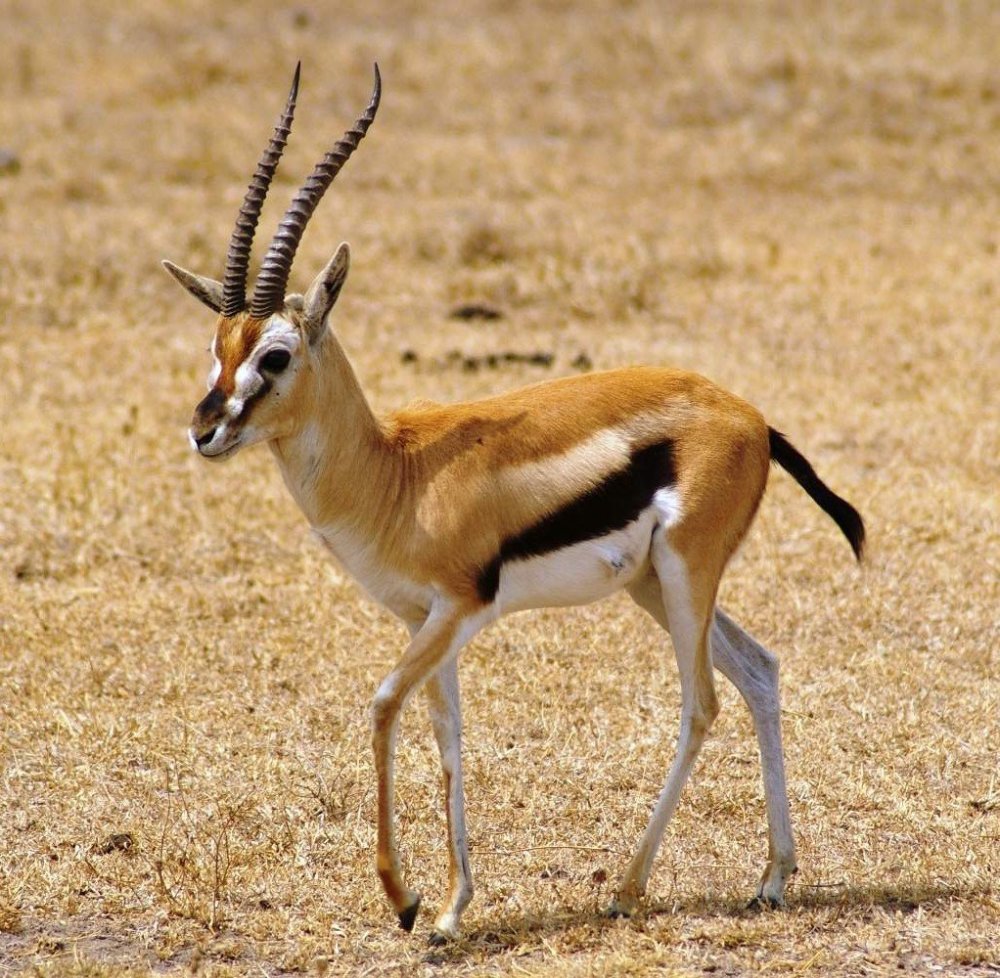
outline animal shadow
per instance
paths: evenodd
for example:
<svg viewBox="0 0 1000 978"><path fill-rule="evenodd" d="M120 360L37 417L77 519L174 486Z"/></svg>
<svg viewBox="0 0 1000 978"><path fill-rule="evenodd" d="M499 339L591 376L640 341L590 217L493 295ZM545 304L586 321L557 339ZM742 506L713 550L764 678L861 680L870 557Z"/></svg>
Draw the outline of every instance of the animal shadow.
<svg viewBox="0 0 1000 978"><path fill-rule="evenodd" d="M786 908L770 910L754 901L718 896L694 897L650 902L635 916L626 920L609 917L605 912L592 909L581 912L563 908L540 914L506 914L495 918L487 925L472 928L456 943L431 950L425 960L434 964L457 963L470 956L499 955L528 945L545 943L546 938L573 929L587 929L596 937L606 930L625 926L641 930L658 918L714 918L743 919L801 911L831 911L837 919L846 914L866 916L877 911L908 915L922 908L946 907L952 901L977 896L976 891L952 885L903 882L892 885L855 885L847 883L790 886Z"/></svg>

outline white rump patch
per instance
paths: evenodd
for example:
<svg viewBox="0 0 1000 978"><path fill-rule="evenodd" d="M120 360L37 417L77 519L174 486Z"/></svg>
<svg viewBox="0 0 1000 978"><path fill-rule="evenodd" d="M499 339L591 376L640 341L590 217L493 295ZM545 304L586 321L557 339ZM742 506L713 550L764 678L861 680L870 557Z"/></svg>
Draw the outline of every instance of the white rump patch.
<svg viewBox="0 0 1000 978"><path fill-rule="evenodd" d="M657 514L659 524L665 529L674 526L680 521L682 514L681 500L679 491L674 487L664 487L655 492L653 498L653 506Z"/></svg>

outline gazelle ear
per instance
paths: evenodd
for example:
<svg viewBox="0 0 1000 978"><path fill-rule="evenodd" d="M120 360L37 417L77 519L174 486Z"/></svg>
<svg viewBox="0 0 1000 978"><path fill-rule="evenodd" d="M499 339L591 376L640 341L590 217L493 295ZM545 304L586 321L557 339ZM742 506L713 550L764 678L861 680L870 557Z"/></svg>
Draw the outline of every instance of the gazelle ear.
<svg viewBox="0 0 1000 978"><path fill-rule="evenodd" d="M223 299L223 287L221 283L215 280L195 274L180 267L165 259L161 262L165 268L183 287L197 299L217 313L221 311Z"/></svg>
<svg viewBox="0 0 1000 978"><path fill-rule="evenodd" d="M304 297L303 324L310 342L314 342L322 333L328 316L339 295L349 269L350 261L350 249L346 242L340 245L332 259L312 283Z"/></svg>

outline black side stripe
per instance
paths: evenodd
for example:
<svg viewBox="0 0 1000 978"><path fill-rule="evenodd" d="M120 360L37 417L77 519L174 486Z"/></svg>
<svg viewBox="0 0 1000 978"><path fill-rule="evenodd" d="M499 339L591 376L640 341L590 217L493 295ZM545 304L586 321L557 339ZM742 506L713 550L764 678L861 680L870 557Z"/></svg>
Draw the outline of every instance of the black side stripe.
<svg viewBox="0 0 1000 978"><path fill-rule="evenodd" d="M675 484L677 480L673 442L667 441L651 445L634 452L625 468L611 475L573 501L503 542L497 555L480 570L476 583L478 596L485 604L493 601L499 588L501 566L507 562L529 559L620 530L638 518L641 512L649 506L656 491Z"/></svg>

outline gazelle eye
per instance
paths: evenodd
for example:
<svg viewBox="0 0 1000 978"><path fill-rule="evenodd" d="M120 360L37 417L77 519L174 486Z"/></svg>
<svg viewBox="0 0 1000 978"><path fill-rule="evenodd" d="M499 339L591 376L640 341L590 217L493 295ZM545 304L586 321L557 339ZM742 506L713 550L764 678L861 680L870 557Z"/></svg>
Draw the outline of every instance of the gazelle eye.
<svg viewBox="0 0 1000 978"><path fill-rule="evenodd" d="M270 351L261 358L260 363L260 370L272 373L279 373L286 369L289 364L291 357L290 353L286 350L282 349L275 349Z"/></svg>

